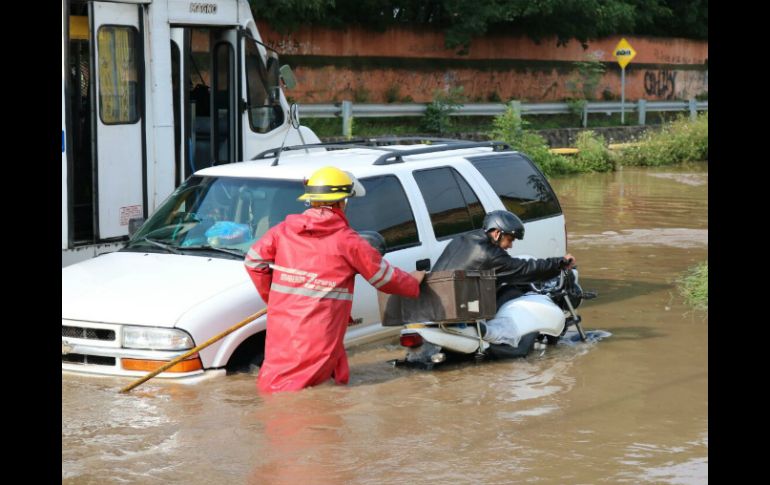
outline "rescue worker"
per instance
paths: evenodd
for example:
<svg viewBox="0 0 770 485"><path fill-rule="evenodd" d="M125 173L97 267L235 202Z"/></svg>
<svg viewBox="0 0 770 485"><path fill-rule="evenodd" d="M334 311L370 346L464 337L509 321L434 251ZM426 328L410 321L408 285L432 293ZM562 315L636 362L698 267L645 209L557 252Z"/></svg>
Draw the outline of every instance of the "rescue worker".
<svg viewBox="0 0 770 485"><path fill-rule="evenodd" d="M559 275L561 268L570 269L575 266L575 259L570 253L564 256L539 259L525 259L511 257L506 250L511 248L515 239L523 240L525 229L523 223L515 214L505 210L498 210L488 213L484 218L481 229L475 230L454 238L444 250L434 266L432 271L453 270L485 270L494 269L497 274L504 274L497 277L497 310L506 302L523 295L520 286L527 283L547 280ZM502 318L496 318L488 321L483 327L484 339L493 343L508 343L519 340L512 337L517 332L514 324Z"/></svg>
<svg viewBox="0 0 770 485"><path fill-rule="evenodd" d="M389 264L374 248L351 229L344 213L348 197L365 195L363 187L354 177L334 167L325 167L316 171L305 183L305 193L297 199L308 202L311 207L301 214L288 215L283 222L273 227L251 247L245 258L246 269L262 298L268 305L265 357L258 376L258 390L266 392L297 390L326 382L333 377L336 384L346 384L349 379L349 368L343 340L350 318L356 274L360 274L379 291L415 298L419 295L419 286L425 271L415 271L411 275Z"/></svg>

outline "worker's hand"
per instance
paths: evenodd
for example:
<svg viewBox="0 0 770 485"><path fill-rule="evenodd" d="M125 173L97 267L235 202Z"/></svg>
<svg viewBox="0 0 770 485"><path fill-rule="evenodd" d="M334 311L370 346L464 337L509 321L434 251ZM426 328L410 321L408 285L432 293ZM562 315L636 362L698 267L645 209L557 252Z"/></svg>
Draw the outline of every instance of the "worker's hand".
<svg viewBox="0 0 770 485"><path fill-rule="evenodd" d="M566 269L572 269L576 264L576 259L570 254L566 254L563 258L566 263L567 261L567 264L563 266Z"/></svg>
<svg viewBox="0 0 770 485"><path fill-rule="evenodd" d="M420 283L422 282L426 273L424 270L417 270L410 273L412 277L413 277Z"/></svg>

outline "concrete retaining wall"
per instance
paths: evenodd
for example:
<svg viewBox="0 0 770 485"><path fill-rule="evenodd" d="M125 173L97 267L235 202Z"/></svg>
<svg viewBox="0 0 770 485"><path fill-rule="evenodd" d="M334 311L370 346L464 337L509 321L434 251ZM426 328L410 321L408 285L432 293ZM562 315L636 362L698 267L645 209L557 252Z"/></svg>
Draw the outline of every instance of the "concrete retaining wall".
<svg viewBox="0 0 770 485"><path fill-rule="evenodd" d="M283 61L291 64L300 84L286 94L300 103L322 103L350 100L356 102L429 102L437 91L462 86L468 102L482 102L515 99L533 102L558 101L569 98L582 98L583 80L575 68L575 62L596 59L605 65L606 70L590 94L593 99L620 99L620 70L612 53L621 36L590 40L586 50L576 40L558 48L554 37L537 43L526 37L507 35L490 35L473 40L466 56L444 47L444 37L442 32L400 28L377 32L356 28L337 30L313 26L302 28L291 34L281 35L260 22L263 40L281 53ZM626 70L626 99L633 100L642 98L647 100L687 99L708 92L708 42L684 39L625 36L638 54Z"/></svg>

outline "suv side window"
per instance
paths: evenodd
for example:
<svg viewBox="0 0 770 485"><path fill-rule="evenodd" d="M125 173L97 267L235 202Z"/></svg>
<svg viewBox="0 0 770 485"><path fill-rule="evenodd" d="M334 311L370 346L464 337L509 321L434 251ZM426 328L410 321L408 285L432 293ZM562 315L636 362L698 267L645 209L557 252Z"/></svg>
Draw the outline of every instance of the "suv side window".
<svg viewBox="0 0 770 485"><path fill-rule="evenodd" d="M506 209L520 217L525 222L555 216L562 213L558 200L545 177L530 160L518 153L511 154L476 157L468 159L480 172L500 198Z"/></svg>
<svg viewBox="0 0 770 485"><path fill-rule="evenodd" d="M349 197L346 215L351 226L355 231L368 230L373 230L378 232L385 238L388 252L420 245L413 213L405 192L399 180L394 175L386 175L359 179L366 189L366 197Z"/></svg>
<svg viewBox="0 0 770 485"><path fill-rule="evenodd" d="M444 167L433 169L415 171L414 176L422 194L429 212L436 239L449 237L481 227L485 213L484 209L473 191L468 184L457 171L449 167Z"/></svg>

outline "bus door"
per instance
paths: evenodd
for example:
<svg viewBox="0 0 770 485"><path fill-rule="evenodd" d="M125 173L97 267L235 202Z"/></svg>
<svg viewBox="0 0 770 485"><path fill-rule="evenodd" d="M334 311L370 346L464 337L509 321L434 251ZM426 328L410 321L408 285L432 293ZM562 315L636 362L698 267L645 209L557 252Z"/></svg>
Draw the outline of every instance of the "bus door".
<svg viewBox="0 0 770 485"><path fill-rule="evenodd" d="M237 110L238 76L237 62L238 56L237 29L229 27L190 26L172 26L171 31L171 59L174 95L175 149L177 166L176 177L177 185L196 171L206 167L239 161L242 155L240 144L240 129Z"/></svg>
<svg viewBox="0 0 770 485"><path fill-rule="evenodd" d="M139 217L147 217L146 176L145 168L146 148L144 137L144 104L143 100L144 70L142 15L142 5L99 2L91 2L88 7L91 26L93 79L92 91L95 102L91 124L95 126L96 166L95 174L96 212L95 231L98 241L127 235L129 219Z"/></svg>

